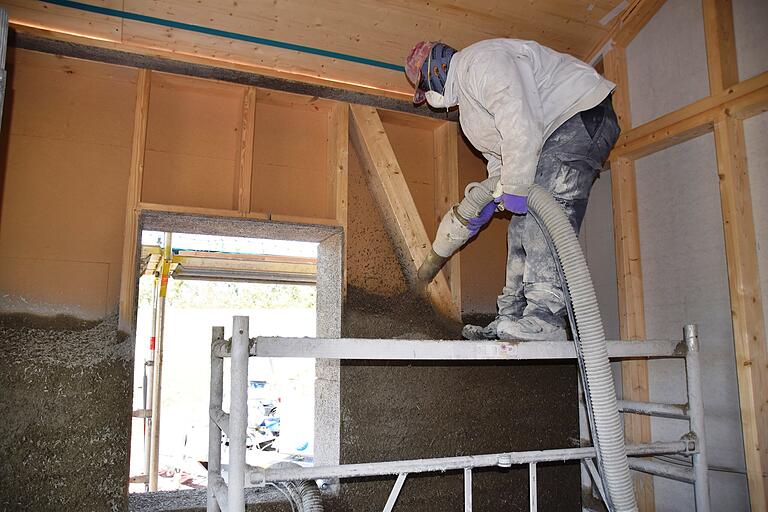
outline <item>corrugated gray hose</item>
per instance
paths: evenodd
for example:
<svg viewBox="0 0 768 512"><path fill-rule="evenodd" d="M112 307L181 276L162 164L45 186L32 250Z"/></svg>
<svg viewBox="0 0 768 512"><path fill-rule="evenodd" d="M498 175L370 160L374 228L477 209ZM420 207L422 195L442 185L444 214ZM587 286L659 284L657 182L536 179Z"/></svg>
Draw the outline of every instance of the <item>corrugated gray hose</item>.
<svg viewBox="0 0 768 512"><path fill-rule="evenodd" d="M273 483L272 485L282 492L288 499L291 505L291 508L297 512L323 512L322 498L318 487L314 481L298 481L296 482L287 482ZM274 464L270 467L274 468L285 467L298 467L298 464L291 462L285 461Z"/></svg>
<svg viewBox="0 0 768 512"><path fill-rule="evenodd" d="M609 509L617 512L636 511L637 507L627 461L624 437L605 340L604 330L590 274L575 233L562 208L545 189L533 184L529 192L528 205L530 214L539 223L550 246L560 262L559 269L565 280L564 293L571 298L566 301L579 355L580 370L586 385L585 393L588 398L589 412L601 474L606 490ZM464 199L444 216L429 255L418 270L418 276L424 285L430 283L446 260L471 237L466 225L467 220L478 216L479 212L493 197L493 193L498 177L467 186Z"/></svg>
<svg viewBox="0 0 768 512"><path fill-rule="evenodd" d="M540 219L543 231L552 241L563 272L576 323L574 327L583 371L585 375L594 430L593 434L599 455L602 477L607 490L610 509L619 512L638 511L628 464L623 429L618 407L603 325L589 270L576 235L560 204L543 188L533 184L529 192L528 199L529 212Z"/></svg>

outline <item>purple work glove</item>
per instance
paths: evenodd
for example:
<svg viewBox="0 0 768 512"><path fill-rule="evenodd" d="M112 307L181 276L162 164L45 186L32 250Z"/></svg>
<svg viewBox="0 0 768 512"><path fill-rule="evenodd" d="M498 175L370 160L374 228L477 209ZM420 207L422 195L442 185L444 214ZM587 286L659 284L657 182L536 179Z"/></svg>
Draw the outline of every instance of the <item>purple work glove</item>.
<svg viewBox="0 0 768 512"><path fill-rule="evenodd" d="M496 202L504 205L505 210L518 214L526 214L528 210L527 203L527 197L511 194L503 193L500 197L495 199Z"/></svg>
<svg viewBox="0 0 768 512"><path fill-rule="evenodd" d="M467 227L469 230L471 236L475 236L483 226L489 222L497 208L497 205L493 200L485 205L479 213L477 217L469 219L467 223Z"/></svg>

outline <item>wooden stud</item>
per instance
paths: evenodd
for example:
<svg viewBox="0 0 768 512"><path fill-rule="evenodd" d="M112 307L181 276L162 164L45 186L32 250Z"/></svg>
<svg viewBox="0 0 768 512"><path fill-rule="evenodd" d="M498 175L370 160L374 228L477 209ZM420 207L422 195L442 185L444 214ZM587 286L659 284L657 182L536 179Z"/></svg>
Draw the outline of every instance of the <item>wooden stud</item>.
<svg viewBox="0 0 768 512"><path fill-rule="evenodd" d="M626 340L645 339L644 297L640 250L636 181L634 162L626 158L611 157L611 179L619 309L621 338ZM613 97L613 104L621 127L625 129L631 125L631 115L627 83L626 55L623 48L615 48L604 56L605 76L618 85ZM626 400L649 401L648 369L646 360L622 361L622 379L623 395ZM625 420L625 435L628 442L636 443L651 442L651 419L646 416L626 415ZM633 473L639 511L655 511L653 480L649 474Z"/></svg>
<svg viewBox="0 0 768 512"><path fill-rule="evenodd" d="M350 132L353 143L362 161L371 191L385 220L385 225L393 240L400 258L405 262L404 269L407 277L412 284L416 284L416 270L430 252L431 244L384 128L376 109L357 105L350 105L352 125ZM450 318L459 319L459 313L452 299L451 292L444 275L440 273L427 288L426 293L437 310Z"/></svg>
<svg viewBox="0 0 768 512"><path fill-rule="evenodd" d="M330 110L328 118L328 145L327 150L329 175L333 177L334 192L328 196L334 198L334 203L329 210L335 212L336 223L344 228L343 268L343 293L346 297L347 282L348 196L348 171L349 131L349 106L345 103L338 103Z"/></svg>
<svg viewBox="0 0 768 512"><path fill-rule="evenodd" d="M607 54L603 61L604 70L606 78L614 82L617 86L612 97L612 103L618 119L622 131L630 129L632 125L631 120L631 112L628 87L627 70L626 53L623 48L615 48Z"/></svg>
<svg viewBox="0 0 768 512"><path fill-rule="evenodd" d="M766 338L754 224L742 122L723 113L715 124L715 138L728 275L742 426L751 508L753 512L768 510L768 448L768 357L766 353Z"/></svg>
<svg viewBox="0 0 768 512"><path fill-rule="evenodd" d="M434 130L435 176L435 210L436 226L440 223L443 217L453 205L459 201L458 155L458 128L455 123L445 122ZM461 311L461 292L460 253L456 252L443 269L449 283L454 303L459 311Z"/></svg>
<svg viewBox="0 0 768 512"><path fill-rule="evenodd" d="M728 266L729 289L744 448L751 510L763 512L768 510L768 367L768 360L755 230L745 144L743 122L734 116L734 112L722 109L713 121L726 255ZM738 71L731 0L702 0L710 91L711 95L717 95L738 83Z"/></svg>
<svg viewBox="0 0 768 512"><path fill-rule="evenodd" d="M612 154L613 157L639 158L696 137L712 130L715 121L721 112L726 111L735 118L744 119L768 110L768 71L757 76L734 85L642 125L626 131L621 135Z"/></svg>
<svg viewBox="0 0 768 512"><path fill-rule="evenodd" d="M234 217L232 218L242 217L243 215L233 210L188 206L170 205L158 203L142 202L137 205L138 210L158 211L199 215L227 217Z"/></svg>
<svg viewBox="0 0 768 512"><path fill-rule="evenodd" d="M279 222L287 222L301 224L309 224L333 226L337 226L339 225L336 219L315 217L311 217L277 214L270 214L268 220Z"/></svg>
<svg viewBox="0 0 768 512"><path fill-rule="evenodd" d="M664 4L666 0L634 0L623 12L620 16L621 20L620 26L613 40L615 45L626 48L642 29L652 18Z"/></svg>
<svg viewBox="0 0 768 512"><path fill-rule="evenodd" d="M248 87L245 92L243 102L243 115L241 125L241 138L235 178L235 208L243 217L250 212L253 168L254 136L254 129L257 88L253 87Z"/></svg>
<svg viewBox="0 0 768 512"><path fill-rule="evenodd" d="M131 159L126 208L124 239L122 258L120 298L119 305L119 329L128 333L132 333L134 329L134 324L136 293L137 246L139 233L139 213L138 204L140 200L142 187L150 90L151 86L151 71L144 69L140 69L137 76L136 101L134 116L134 127L132 140Z"/></svg>
<svg viewBox="0 0 768 512"><path fill-rule="evenodd" d="M237 218L245 217L249 219L264 220L270 220L278 222L287 222L303 224L332 225L331 226L339 225L335 219L277 214L269 214L257 212L250 212L244 215L232 210L172 205L154 203L140 202L137 207L138 210L170 212L197 215Z"/></svg>
<svg viewBox="0 0 768 512"><path fill-rule="evenodd" d="M702 0L709 79L711 94L716 94L739 82L735 43L731 0Z"/></svg>

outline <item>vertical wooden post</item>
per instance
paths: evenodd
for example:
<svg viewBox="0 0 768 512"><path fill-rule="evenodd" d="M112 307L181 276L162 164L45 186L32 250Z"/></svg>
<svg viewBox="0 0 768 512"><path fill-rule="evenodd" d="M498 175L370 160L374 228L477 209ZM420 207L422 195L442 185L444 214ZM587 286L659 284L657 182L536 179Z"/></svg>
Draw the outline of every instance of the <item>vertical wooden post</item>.
<svg viewBox="0 0 768 512"><path fill-rule="evenodd" d="M725 245L728 268L729 289L744 447L751 506L753 512L768 510L768 413L768 358L766 354L766 339L755 234L742 122L724 113L715 123L715 138Z"/></svg>
<svg viewBox="0 0 768 512"><path fill-rule="evenodd" d="M445 122L434 130L435 170L435 209L436 227L440 223L443 217L453 205L460 200L458 169L458 124L450 122ZM449 284L454 303L461 312L461 292L460 253L456 252L451 258L443 269Z"/></svg>
<svg viewBox="0 0 768 512"><path fill-rule="evenodd" d="M739 82L736 54L731 0L702 0L709 82L711 94L716 94Z"/></svg>
<svg viewBox="0 0 768 512"><path fill-rule="evenodd" d="M755 231L744 136L743 122L725 111L715 119L714 129L725 245L728 270L729 288L743 437L751 510L765 512L768 508L768 384L768 360ZM702 0L709 78L711 95L718 94L739 82L731 0Z"/></svg>
<svg viewBox="0 0 768 512"><path fill-rule="evenodd" d="M119 329L128 333L133 333L136 297L136 285L137 247L139 224L139 213L138 206L141 196L143 177L150 89L151 85L151 73L147 68L138 70L130 169L126 207L123 254L122 258L119 313Z"/></svg>
<svg viewBox="0 0 768 512"><path fill-rule="evenodd" d="M640 247L635 167L633 161L625 158L611 158L611 179L620 325L621 339L645 339L644 299ZM631 114L629 100L625 49L616 47L604 56L605 77L618 85L613 97L613 104L623 131L631 128ZM649 397L647 361L643 360L622 362L622 384L624 399L648 401ZM625 418L625 435L628 442L638 443L651 441L650 417L627 414ZM653 481L650 475L637 473L633 475L639 510L644 511L655 511Z"/></svg>
<svg viewBox="0 0 768 512"><path fill-rule="evenodd" d="M241 216L245 216L250 212L253 168L255 111L256 103L256 87L249 87L245 90L243 102L243 112L241 124L241 138L237 163L235 186L235 207Z"/></svg>
<svg viewBox="0 0 768 512"><path fill-rule="evenodd" d="M342 288L344 296L346 296L347 284L347 241L348 235L347 231L348 219L348 163L349 141L349 105L345 103L338 103L332 107L328 117L328 143L327 147L329 175L333 177L333 183L334 189L329 196L334 198L334 204L330 205L337 223L344 231L343 266Z"/></svg>

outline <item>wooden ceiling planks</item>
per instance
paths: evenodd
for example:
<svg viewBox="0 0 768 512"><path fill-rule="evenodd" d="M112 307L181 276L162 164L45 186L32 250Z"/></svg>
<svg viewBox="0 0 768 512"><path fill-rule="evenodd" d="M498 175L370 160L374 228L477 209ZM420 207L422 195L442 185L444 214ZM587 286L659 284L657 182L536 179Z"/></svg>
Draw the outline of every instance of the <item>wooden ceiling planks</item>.
<svg viewBox="0 0 768 512"><path fill-rule="evenodd" d="M20 21L30 25L42 28L54 27L62 32L84 33L94 38L111 41L121 41L121 18L113 16L99 15L65 7L32 0L1 0L0 5L8 10L10 21ZM120 9L122 5L122 0L105 0L99 3L105 7L116 9Z"/></svg>
<svg viewBox="0 0 768 512"><path fill-rule="evenodd" d="M614 13L621 0L327 0L321 1L299 0L202 0L193 3L186 0L85 0L81 2L26 0L0 0L0 4L8 9L12 23L78 35L97 41L112 41L130 48L182 59L202 58L306 81L319 81L353 89L373 89L377 93L397 97L408 97L411 88L401 70L388 68L402 66L403 59L414 42L421 39L441 40L460 48L480 40L497 37L532 39L558 50L584 58L607 34L612 25L605 19ZM254 37L343 54L339 56L324 56L294 49L255 43ZM357 57L377 62L351 62L343 56ZM88 6L96 6L101 12L87 12Z"/></svg>

